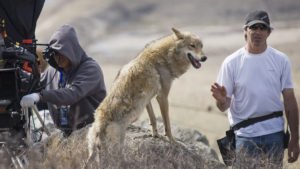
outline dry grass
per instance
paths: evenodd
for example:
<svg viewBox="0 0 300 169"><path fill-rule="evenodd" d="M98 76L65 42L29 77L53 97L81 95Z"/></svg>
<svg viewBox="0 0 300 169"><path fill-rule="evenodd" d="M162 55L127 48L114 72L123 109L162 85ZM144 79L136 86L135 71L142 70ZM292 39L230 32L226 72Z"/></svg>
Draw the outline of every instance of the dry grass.
<svg viewBox="0 0 300 169"><path fill-rule="evenodd" d="M146 135L135 133L136 136L132 137L127 137L123 151L123 155L102 154L100 158L100 165L95 162L89 164L89 169L94 169L98 168L105 169L114 169L118 168L127 169L143 169L141 168L158 169L189 168L193 169L200 168L212 168L210 169L219 168L225 168L222 165L217 163L217 161L209 161L212 159L206 159L200 156L196 153L192 151L188 151L185 146L178 144L173 145L168 142L166 138L161 138L153 139L150 135ZM30 166L27 168L36 169L40 168L59 169L78 169L83 166L87 157L87 145L85 139L86 128L83 131L73 134L67 139L64 138L59 134L46 141L46 144L38 145L28 153L30 161ZM140 130L137 128L132 128L129 130Z"/></svg>
<svg viewBox="0 0 300 169"><path fill-rule="evenodd" d="M139 133L142 129L133 127L128 129L137 132L133 134L129 133L130 137L126 137L126 141L123 151L123 156L103 154L100 158L100 165L96 162L89 163L89 169L159 169L179 169L183 168L200 169L216 169L227 168L216 161L203 156L196 147L190 148L187 152L187 147L179 144L175 145L169 144L167 138L163 137L154 139L150 135L150 130L148 134ZM67 139L63 137L60 133L54 135L48 139L31 147L27 152L27 159L29 160L29 164L25 169L39 169L43 168L52 169L80 169L85 164L87 157L87 145L85 139L86 128L73 134ZM252 158L247 158L242 152L239 156L242 165L233 168L241 168L245 169L252 168L259 168L258 165L263 164L261 168L268 169L274 169L274 164L267 158L262 157L263 161L259 161ZM8 154L0 150L0 168L7 168L11 163ZM284 163L283 169L297 169L297 163L291 166Z"/></svg>

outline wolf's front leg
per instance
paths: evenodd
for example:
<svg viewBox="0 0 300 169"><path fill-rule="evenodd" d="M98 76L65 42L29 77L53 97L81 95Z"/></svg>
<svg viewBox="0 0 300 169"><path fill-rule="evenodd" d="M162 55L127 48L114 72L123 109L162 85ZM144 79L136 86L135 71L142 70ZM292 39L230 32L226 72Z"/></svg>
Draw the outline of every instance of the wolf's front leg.
<svg viewBox="0 0 300 169"><path fill-rule="evenodd" d="M165 133L171 143L176 143L175 139L173 137L171 132L171 128L169 116L169 107L168 100L166 95L161 95L157 97L157 100L159 104L163 120L165 129Z"/></svg>
<svg viewBox="0 0 300 169"><path fill-rule="evenodd" d="M156 119L153 109L151 102L149 104L148 103L146 107L150 120L150 121L152 128L153 137L158 137L159 135L158 136L157 126Z"/></svg>

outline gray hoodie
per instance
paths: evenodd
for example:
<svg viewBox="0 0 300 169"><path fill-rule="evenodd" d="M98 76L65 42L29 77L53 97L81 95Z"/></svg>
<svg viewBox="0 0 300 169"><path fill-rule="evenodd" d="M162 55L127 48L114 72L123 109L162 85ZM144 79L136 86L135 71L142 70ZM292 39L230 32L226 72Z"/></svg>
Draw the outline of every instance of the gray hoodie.
<svg viewBox="0 0 300 169"><path fill-rule="evenodd" d="M100 67L96 61L86 55L86 54L80 45L75 31L73 27L69 25L63 25L54 33L50 39L49 45L52 49L61 54L65 56L70 60L72 65L71 69L64 73L66 78L66 87L53 90L45 90L41 91L41 100L59 106L66 105L70 107L68 114L68 121L71 128L75 129L83 127L86 123L90 123L93 119L93 115L94 111L102 101L106 95L106 90L102 71ZM49 62L54 68L59 69L55 63L56 62Z"/></svg>

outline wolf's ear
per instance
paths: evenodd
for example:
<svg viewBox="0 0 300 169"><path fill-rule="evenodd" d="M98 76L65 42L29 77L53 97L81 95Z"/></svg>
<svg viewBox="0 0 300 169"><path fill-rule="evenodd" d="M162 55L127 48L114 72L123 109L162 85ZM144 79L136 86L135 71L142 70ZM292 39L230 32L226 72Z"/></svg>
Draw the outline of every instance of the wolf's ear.
<svg viewBox="0 0 300 169"><path fill-rule="evenodd" d="M172 28L172 30L175 34L178 39L184 39L184 35L178 30L174 28Z"/></svg>

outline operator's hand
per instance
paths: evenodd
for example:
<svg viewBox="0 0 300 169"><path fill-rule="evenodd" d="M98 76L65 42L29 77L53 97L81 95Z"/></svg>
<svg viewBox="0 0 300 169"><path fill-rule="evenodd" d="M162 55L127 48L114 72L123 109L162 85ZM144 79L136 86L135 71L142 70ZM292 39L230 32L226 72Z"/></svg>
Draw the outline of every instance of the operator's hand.
<svg viewBox="0 0 300 169"><path fill-rule="evenodd" d="M297 161L299 154L299 144L298 139L291 138L291 139L288 145L288 161L289 163L293 163L293 162Z"/></svg>
<svg viewBox="0 0 300 169"><path fill-rule="evenodd" d="M34 104L38 102L40 99L40 95L37 93L31 93L33 94L29 94L22 97L20 104L22 108L30 107L34 106Z"/></svg>
<svg viewBox="0 0 300 169"><path fill-rule="evenodd" d="M223 103L226 102L226 97L227 93L225 88L224 86L220 86L218 83L214 83L211 87L212 96L217 100L217 102Z"/></svg>

